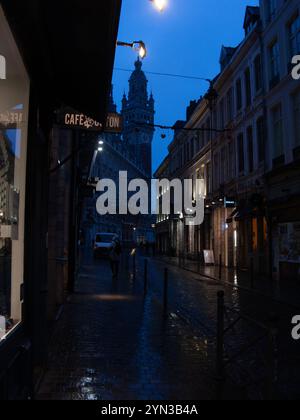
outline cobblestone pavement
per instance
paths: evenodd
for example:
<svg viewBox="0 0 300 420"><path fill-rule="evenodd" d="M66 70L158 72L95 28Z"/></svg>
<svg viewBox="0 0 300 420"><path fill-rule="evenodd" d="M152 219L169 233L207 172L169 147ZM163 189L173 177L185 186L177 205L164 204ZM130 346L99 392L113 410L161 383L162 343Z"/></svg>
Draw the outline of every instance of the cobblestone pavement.
<svg viewBox="0 0 300 420"><path fill-rule="evenodd" d="M145 400L156 400L213 399L215 395L215 382L213 374L213 353L209 349L210 345L205 335L195 337L191 328L175 316L165 316L160 304L150 296L144 299L140 282L131 278L127 270L123 270L119 280L112 282L108 261L94 261L86 257L79 278L76 293L69 298L61 318L57 324L51 346L47 369L36 398L44 400L128 400L132 399Z"/></svg>
<svg viewBox="0 0 300 420"><path fill-rule="evenodd" d="M271 297L275 300L300 308L300 286L297 281L285 280L281 282L275 280L271 281L268 277L261 275L255 274L253 280L251 278L250 270L236 270L232 268L228 268L222 267L220 274L219 266L206 266L200 265L195 261L184 259L179 260L177 257L160 256L159 260L163 261L168 264L178 266L181 264L181 267L189 271L200 274L205 277L216 279L218 280L221 273L221 278L224 283L229 283L241 288L250 289L254 291Z"/></svg>
<svg viewBox="0 0 300 420"><path fill-rule="evenodd" d="M165 266L169 271L169 306L178 316L182 316L195 328L205 327L208 337L215 338L216 330L216 300L217 292L221 290L225 291L225 302L228 308L234 308L234 312L229 312L226 321L227 326L238 318L235 313L244 315L244 319L235 325L234 329L229 331L225 337L225 343L227 354L227 358L231 358L249 344L266 333L267 337L238 357L234 358L234 362L228 366L227 373L237 383L244 388L248 398L263 398L266 394L266 388L270 373L270 341L268 336L272 327L270 320L275 316L279 319L278 350L278 367L277 372L278 382L276 386L279 399L300 398L300 342L293 341L291 335L292 326L291 321L294 316L300 312L296 305L278 301L271 296L244 288L237 288L234 283L227 283L199 275L192 271L183 270L155 259L155 263L149 263L149 288L158 298L162 299L163 292L162 288ZM143 269L141 263L139 269L141 276Z"/></svg>
<svg viewBox="0 0 300 420"><path fill-rule="evenodd" d="M167 312L163 308L163 283L165 263L149 259L148 266L148 292L144 298L144 257L136 258L136 276L132 275L133 261L124 262L119 280L112 282L108 261L93 261L88 254L84 259L75 294L71 296L56 327L50 350L48 366L36 399L61 399L156 400L168 399L175 400L193 399L199 400L216 399L215 364L216 309L216 294L221 289L225 291L226 304L244 313L256 322L240 321L226 339L226 350L228 359L243 346L268 331L268 319L271 313L277 313L280 318L280 334L279 338L280 354L278 374L280 398L296 398L300 396L299 385L300 351L298 343L291 341L291 319L295 314L294 309L264 296L241 290L168 265L169 275L168 304ZM269 342L267 338L236 359L226 370L228 379L225 388L224 399L263 398L269 369L265 362ZM258 323L266 324L267 330L258 327ZM235 315L228 314L228 319L235 319Z"/></svg>

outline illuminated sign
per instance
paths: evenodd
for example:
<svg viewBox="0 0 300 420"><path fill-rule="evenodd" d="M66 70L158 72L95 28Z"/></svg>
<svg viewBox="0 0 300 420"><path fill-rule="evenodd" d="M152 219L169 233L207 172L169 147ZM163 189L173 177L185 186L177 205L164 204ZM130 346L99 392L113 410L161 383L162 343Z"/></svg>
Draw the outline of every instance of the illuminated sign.
<svg viewBox="0 0 300 420"><path fill-rule="evenodd" d="M71 113L66 113L64 117L64 125L67 127L76 128L89 129L102 130L102 124L88 117L83 114Z"/></svg>
<svg viewBox="0 0 300 420"><path fill-rule="evenodd" d="M103 127L102 124L93 119L88 117L83 114L72 112L65 112L62 117L60 114L59 121L63 125L67 128L80 129L84 129L94 131L103 131ZM109 113L107 116L106 123L104 131L110 133L122 133L122 115L115 113Z"/></svg>
<svg viewBox="0 0 300 420"><path fill-rule="evenodd" d="M2 80L6 80L6 60L4 56L0 55L0 79Z"/></svg>
<svg viewBox="0 0 300 420"><path fill-rule="evenodd" d="M224 200L224 207L227 208L234 208L238 205L236 205L236 201L234 199L228 198L225 197Z"/></svg>
<svg viewBox="0 0 300 420"><path fill-rule="evenodd" d="M106 132L117 133L121 133L122 131L122 117L120 114L114 113L109 113L107 117L105 130Z"/></svg>

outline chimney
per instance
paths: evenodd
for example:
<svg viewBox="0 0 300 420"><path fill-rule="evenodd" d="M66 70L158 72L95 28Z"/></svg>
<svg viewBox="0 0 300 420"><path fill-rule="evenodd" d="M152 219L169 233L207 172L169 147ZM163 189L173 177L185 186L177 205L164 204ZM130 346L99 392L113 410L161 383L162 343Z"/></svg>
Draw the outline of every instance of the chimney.
<svg viewBox="0 0 300 420"><path fill-rule="evenodd" d="M190 100L190 105L187 107L186 112L186 117L187 121L189 121L196 108L198 104L198 101L194 100L192 100L191 102Z"/></svg>

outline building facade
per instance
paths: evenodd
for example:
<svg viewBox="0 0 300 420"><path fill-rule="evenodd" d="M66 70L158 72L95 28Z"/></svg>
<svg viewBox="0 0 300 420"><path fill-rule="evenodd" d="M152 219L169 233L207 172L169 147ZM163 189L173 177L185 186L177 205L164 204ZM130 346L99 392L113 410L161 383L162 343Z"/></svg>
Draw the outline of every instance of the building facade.
<svg viewBox="0 0 300 420"><path fill-rule="evenodd" d="M207 95L195 103L189 110L183 130L176 132L169 149L169 177L174 178L203 179L206 186L205 220L202 226L189 226L183 221L176 221L177 228L169 240L176 245L176 254L183 251L190 257L205 262L205 250L213 251L215 264L222 260L222 265L247 270L253 267L256 272L275 278L295 277L299 276L300 261L299 250L299 218L296 210L299 206L299 82L291 77L291 60L300 50L299 1L261 1L260 7L247 7L244 23L245 39L236 47L222 47L220 59L220 73L213 82L213 89L217 94L212 104Z"/></svg>

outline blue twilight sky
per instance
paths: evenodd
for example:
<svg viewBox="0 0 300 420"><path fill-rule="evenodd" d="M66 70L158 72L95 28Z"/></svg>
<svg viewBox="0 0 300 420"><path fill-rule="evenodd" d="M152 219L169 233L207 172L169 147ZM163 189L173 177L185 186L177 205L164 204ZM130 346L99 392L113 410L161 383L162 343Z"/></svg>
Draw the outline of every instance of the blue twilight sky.
<svg viewBox="0 0 300 420"><path fill-rule="evenodd" d="M169 6L162 15L156 11L149 0L123 0L122 12L119 33L119 40L126 41L142 40L146 43L148 50L148 56L143 63L144 72L148 71L181 74L209 78L213 78L219 71L219 61L221 46L236 46L243 38L243 22L246 5L258 5L259 0L168 0ZM153 91L156 104L156 123L164 125L173 125L176 120L185 119L186 107L191 99L198 99L207 89L207 83L202 81L171 78L147 75L149 82L149 90ZM168 136L164 141L161 137L162 131L157 129L153 145L153 169L155 170L166 155L168 145L172 139L172 131L163 132ZM130 73L115 71L113 80L114 88L114 97L119 111L123 93L128 91L128 80ZM116 55L115 67L132 69L136 57L130 49L118 47Z"/></svg>

